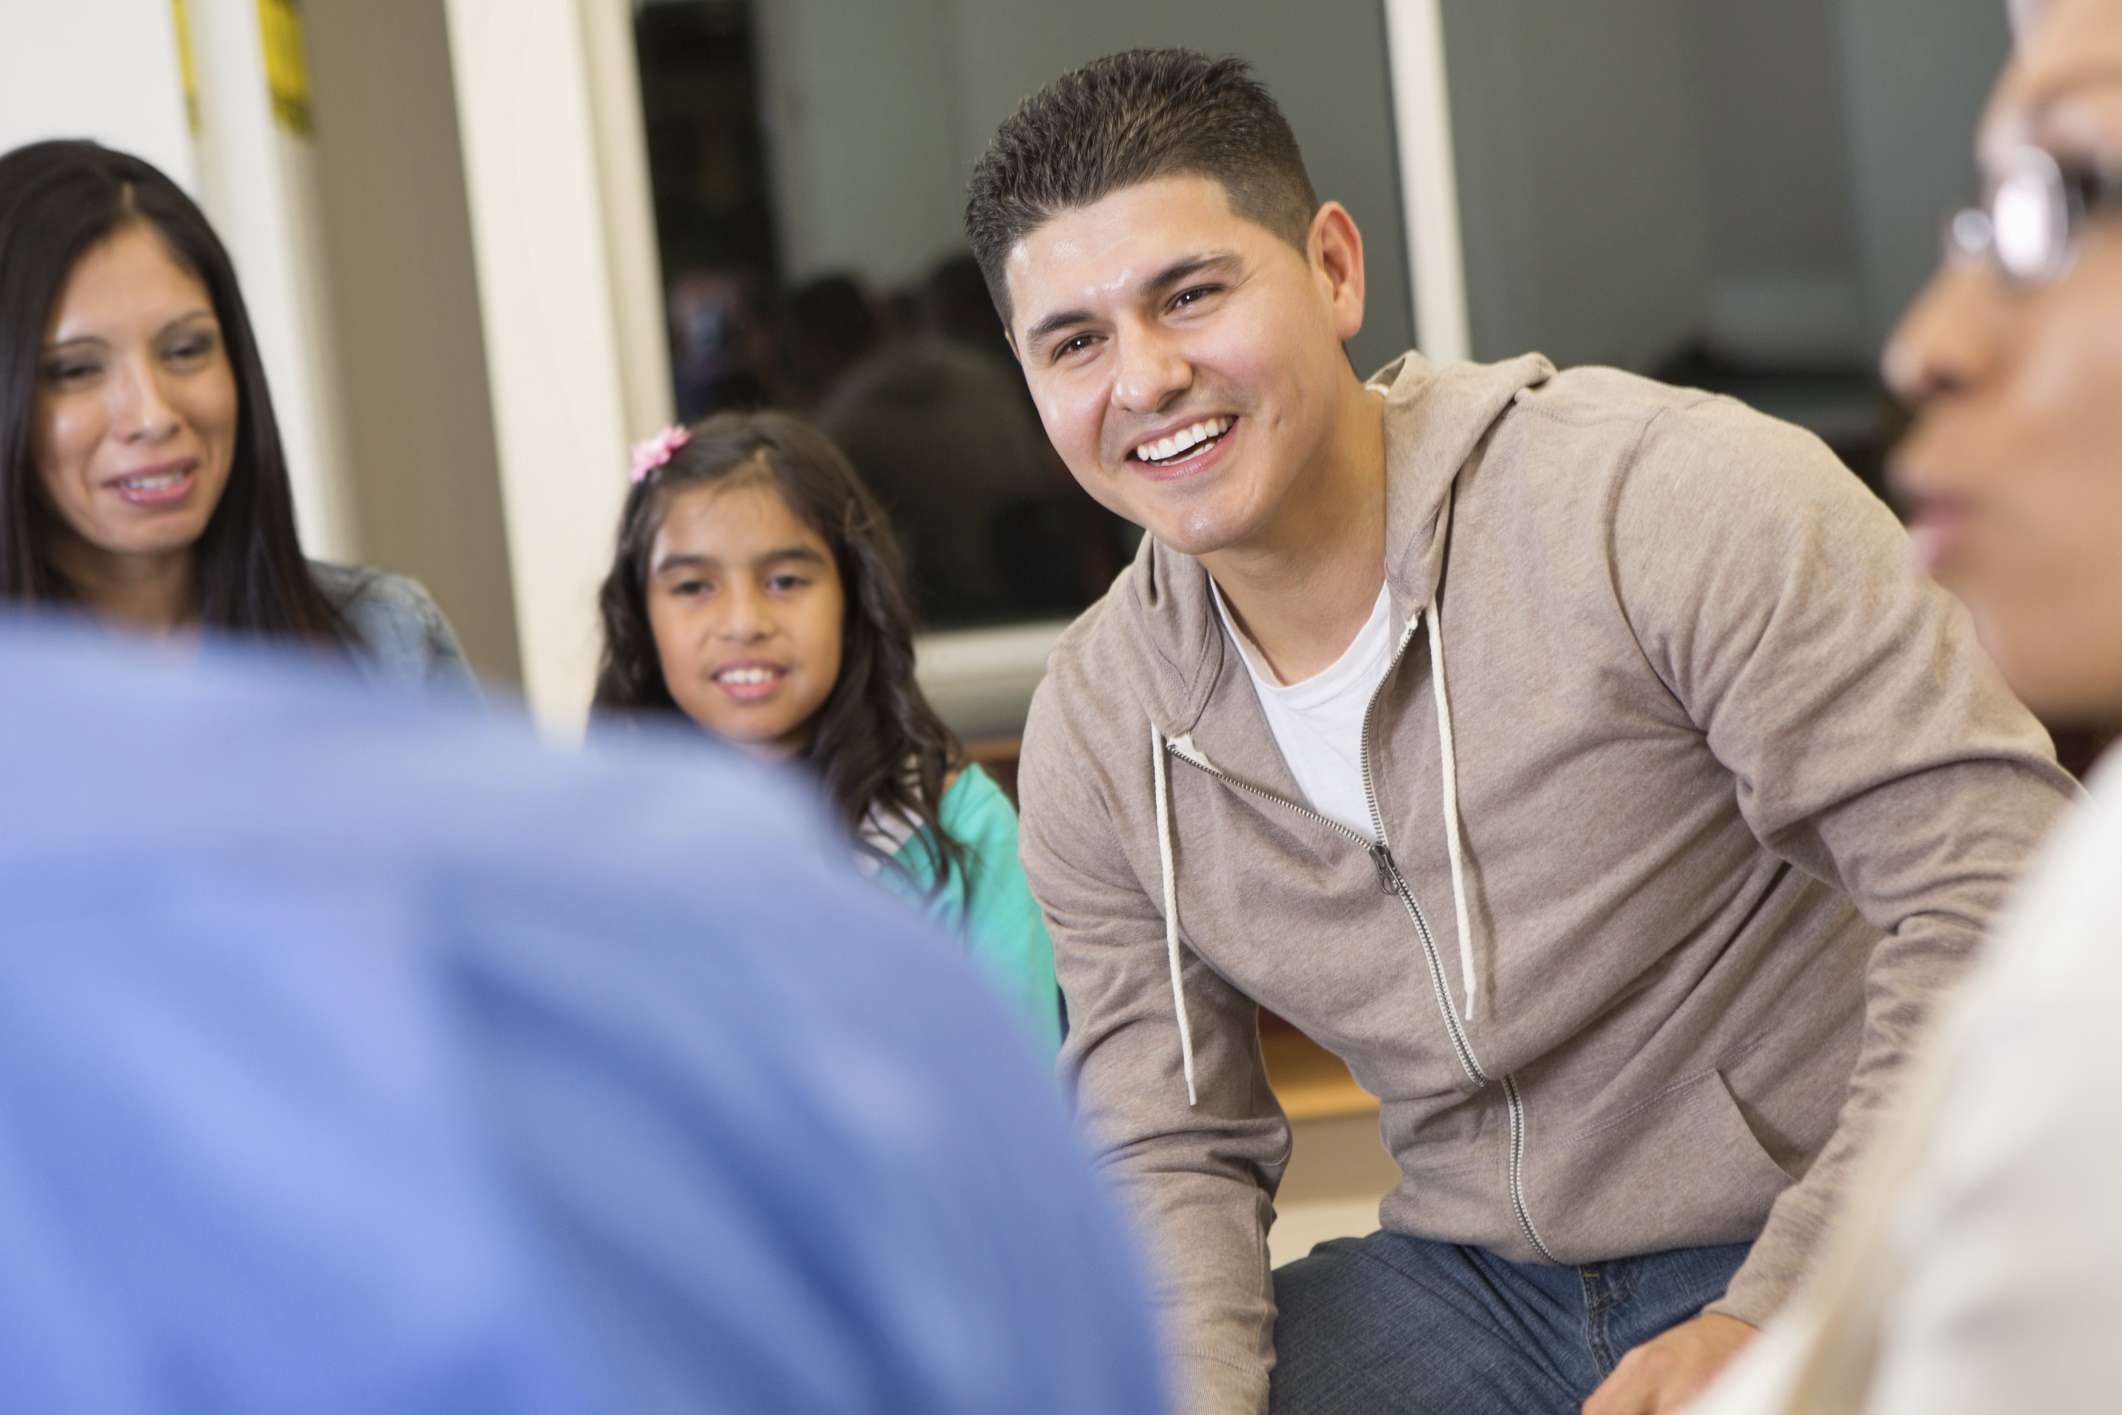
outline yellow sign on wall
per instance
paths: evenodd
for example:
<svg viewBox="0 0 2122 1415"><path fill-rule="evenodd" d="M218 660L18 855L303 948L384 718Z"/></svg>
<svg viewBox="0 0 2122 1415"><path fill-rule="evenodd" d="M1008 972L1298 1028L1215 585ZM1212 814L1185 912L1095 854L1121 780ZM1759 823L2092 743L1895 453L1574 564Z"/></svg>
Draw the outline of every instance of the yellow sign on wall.
<svg viewBox="0 0 2122 1415"><path fill-rule="evenodd" d="M311 100L298 0L258 0L268 85L275 119L290 131L303 137L312 132Z"/></svg>
<svg viewBox="0 0 2122 1415"><path fill-rule="evenodd" d="M201 121L196 68L194 60L190 29L185 0L172 0L173 19L180 70L181 85L189 128L195 135L201 130Z"/></svg>

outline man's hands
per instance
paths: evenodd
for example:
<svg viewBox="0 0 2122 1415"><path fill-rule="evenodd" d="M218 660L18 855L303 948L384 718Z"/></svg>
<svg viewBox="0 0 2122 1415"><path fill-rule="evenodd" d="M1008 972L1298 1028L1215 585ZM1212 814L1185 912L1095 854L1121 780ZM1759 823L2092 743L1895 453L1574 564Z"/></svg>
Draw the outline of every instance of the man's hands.
<svg viewBox="0 0 2122 1415"><path fill-rule="evenodd" d="M1581 1415L1666 1415L1677 1412L1698 1395L1757 1334L1755 1328L1737 1319L1719 1314L1703 1314L1626 1353L1614 1370L1583 1405Z"/></svg>

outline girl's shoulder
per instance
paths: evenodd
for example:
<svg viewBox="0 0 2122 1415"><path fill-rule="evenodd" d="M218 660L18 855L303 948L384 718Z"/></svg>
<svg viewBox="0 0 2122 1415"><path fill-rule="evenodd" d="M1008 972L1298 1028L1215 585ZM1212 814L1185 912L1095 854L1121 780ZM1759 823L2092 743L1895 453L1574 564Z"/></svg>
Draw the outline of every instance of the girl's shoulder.
<svg viewBox="0 0 2122 1415"><path fill-rule="evenodd" d="M424 585L411 578L371 568L314 561L308 565L314 583L344 621L359 651L379 676L395 681L472 686L473 681L455 631Z"/></svg>
<svg viewBox="0 0 2122 1415"><path fill-rule="evenodd" d="M1013 840L1017 825L1017 815L1014 806L993 777L979 763L968 763L947 781L938 809L938 815L946 831L963 841L970 835L989 834L1005 829Z"/></svg>

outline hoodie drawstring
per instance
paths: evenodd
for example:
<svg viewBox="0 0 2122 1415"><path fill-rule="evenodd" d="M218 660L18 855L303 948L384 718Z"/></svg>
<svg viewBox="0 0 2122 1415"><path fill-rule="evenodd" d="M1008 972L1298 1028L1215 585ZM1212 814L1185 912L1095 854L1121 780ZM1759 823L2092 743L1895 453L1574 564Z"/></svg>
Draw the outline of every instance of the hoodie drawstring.
<svg viewBox="0 0 2122 1415"><path fill-rule="evenodd" d="M1464 852L1459 814L1453 730L1445 667L1441 606L1434 593L1426 610L1428 622L1428 645L1439 734L1443 814L1452 881L1454 908L1464 992L1462 1019L1471 1024L1477 995L1477 970L1464 870Z"/></svg>
<svg viewBox="0 0 2122 1415"><path fill-rule="evenodd" d="M1182 1065L1190 1107L1196 1103L1195 1069L1190 1025L1185 1007L1176 902L1176 878L1171 821L1170 789L1164 736L1153 720L1150 724L1166 942L1173 999L1180 1040Z"/></svg>

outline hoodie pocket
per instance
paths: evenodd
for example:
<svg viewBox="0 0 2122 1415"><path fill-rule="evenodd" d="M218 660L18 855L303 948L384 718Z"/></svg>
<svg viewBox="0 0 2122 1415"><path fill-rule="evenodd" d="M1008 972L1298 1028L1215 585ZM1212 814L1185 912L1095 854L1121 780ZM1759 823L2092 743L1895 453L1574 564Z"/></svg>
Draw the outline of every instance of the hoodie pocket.
<svg viewBox="0 0 2122 1415"><path fill-rule="evenodd" d="M1548 1246L1563 1262L1586 1262L1676 1248L1749 1241L1758 1235L1771 1204L1794 1181L1761 1146L1720 1072L1710 1069L1674 1085L1616 1117L1543 1141L1534 1115L1527 1151L1527 1197Z"/></svg>

